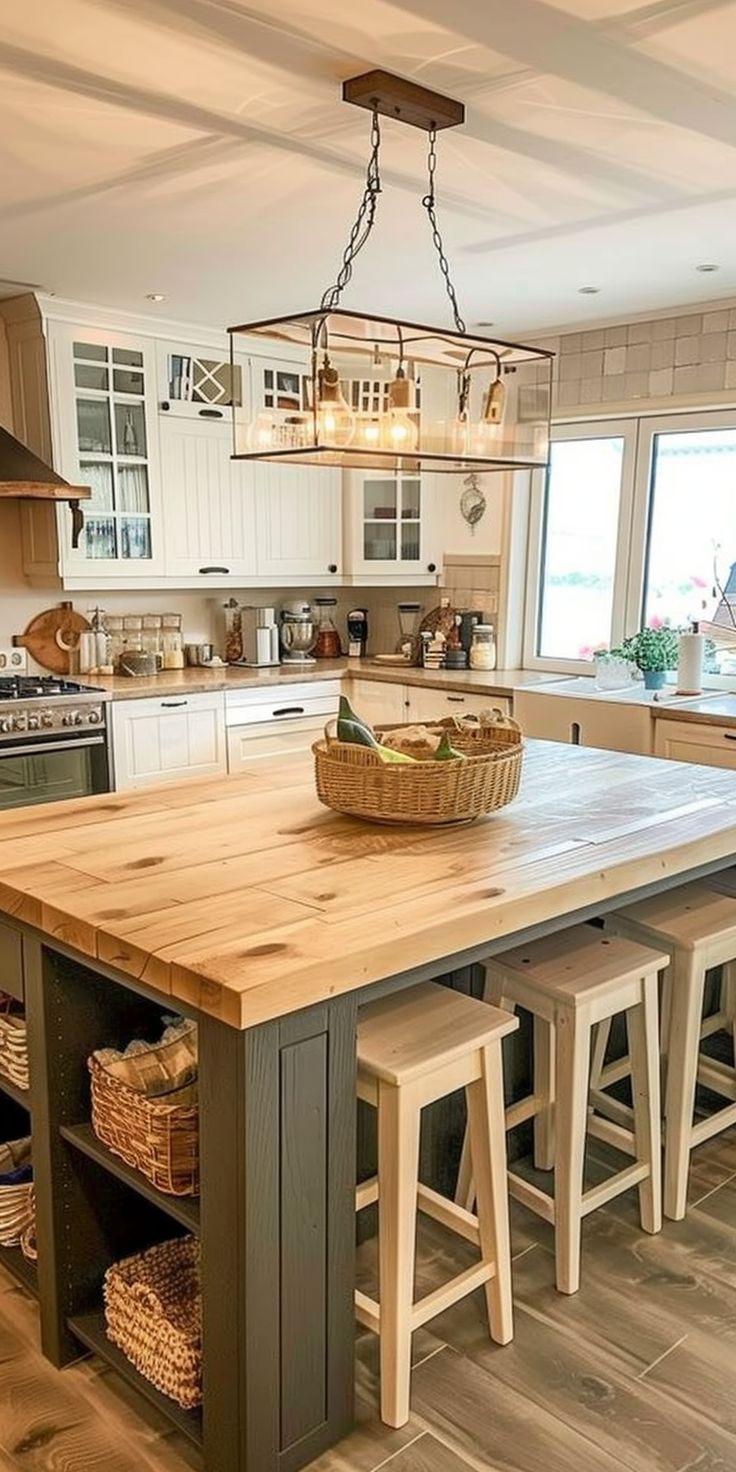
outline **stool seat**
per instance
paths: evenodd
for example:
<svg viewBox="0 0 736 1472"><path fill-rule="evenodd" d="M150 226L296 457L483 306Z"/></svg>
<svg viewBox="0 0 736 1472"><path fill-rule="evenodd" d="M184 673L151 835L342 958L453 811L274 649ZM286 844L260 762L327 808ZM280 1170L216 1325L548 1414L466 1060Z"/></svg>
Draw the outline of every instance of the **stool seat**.
<svg viewBox="0 0 736 1472"><path fill-rule="evenodd" d="M513 976L525 985L550 997L575 1006L591 1004L599 995L608 993L613 982L617 987L638 981L646 972L666 967L669 956L621 936L610 934L587 925L580 925L533 943L504 952L497 961L505 976Z"/></svg>
<svg viewBox="0 0 736 1472"><path fill-rule="evenodd" d="M709 882L695 881L618 910L612 918L617 926L624 920L636 926L640 936L646 932L654 941L689 950L704 946L714 952L724 949L731 954L722 957L729 960L736 952L736 900L733 895L717 891Z"/></svg>
<svg viewBox="0 0 736 1472"><path fill-rule="evenodd" d="M475 999L435 983L424 983L361 1007L357 1030L358 1069L397 1086L402 1086L465 1056L470 1050L479 1049L517 1028L518 1023L514 1017L498 1009L485 1006Z"/></svg>

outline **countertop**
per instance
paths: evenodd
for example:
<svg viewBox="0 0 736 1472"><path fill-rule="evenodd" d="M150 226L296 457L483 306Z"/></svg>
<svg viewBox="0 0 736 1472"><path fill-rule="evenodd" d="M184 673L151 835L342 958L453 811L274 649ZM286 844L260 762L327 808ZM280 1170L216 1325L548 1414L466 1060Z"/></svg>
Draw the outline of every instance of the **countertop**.
<svg viewBox="0 0 736 1472"><path fill-rule="evenodd" d="M452 689L461 692L511 696L515 688L544 682L547 677L534 672L519 670L497 670L492 672L429 670L419 668L376 665L369 658L358 660L326 660L297 668L282 665L272 669L257 669L224 665L215 669L188 667L179 671L167 671L153 677L81 676L80 681L105 692L108 697L116 700L224 691L242 688L276 688L284 684L310 682L349 676L438 689Z"/></svg>
<svg viewBox="0 0 736 1472"><path fill-rule="evenodd" d="M310 756L263 759L243 774L0 812L0 910L170 997L242 1030L418 966L434 964L534 926L608 903L645 885L663 885L704 865L724 866L736 861L736 774L727 770L530 740L518 799L495 817L456 830L377 826L336 815L318 804Z"/></svg>
<svg viewBox="0 0 736 1472"><path fill-rule="evenodd" d="M663 706L653 708L653 714L656 719L678 720L704 724L729 725L736 725L736 695L727 693L719 694L712 693L683 703L674 708Z"/></svg>

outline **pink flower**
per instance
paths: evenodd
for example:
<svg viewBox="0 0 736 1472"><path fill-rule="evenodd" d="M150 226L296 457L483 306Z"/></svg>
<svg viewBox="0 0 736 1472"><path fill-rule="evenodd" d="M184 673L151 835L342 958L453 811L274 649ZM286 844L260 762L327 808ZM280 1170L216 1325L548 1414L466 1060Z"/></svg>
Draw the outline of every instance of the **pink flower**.
<svg viewBox="0 0 736 1472"><path fill-rule="evenodd" d="M663 619L657 615L653 615L649 622L648 627L655 630L661 629L664 625Z"/></svg>

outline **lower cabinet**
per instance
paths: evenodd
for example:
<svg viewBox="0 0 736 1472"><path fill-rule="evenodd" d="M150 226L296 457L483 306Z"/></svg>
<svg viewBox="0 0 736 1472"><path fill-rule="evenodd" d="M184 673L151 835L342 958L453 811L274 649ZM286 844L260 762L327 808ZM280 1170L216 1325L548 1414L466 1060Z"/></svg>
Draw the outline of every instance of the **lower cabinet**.
<svg viewBox="0 0 736 1472"><path fill-rule="evenodd" d="M251 725L227 728L227 765L230 774L246 769L254 760L263 757L288 756L310 751L312 746L324 733L325 717L297 717L282 725L272 721L257 722Z"/></svg>
<svg viewBox="0 0 736 1472"><path fill-rule="evenodd" d="M710 724L664 719L657 719L655 723L655 736L654 751L655 755L675 760L736 769L736 728Z"/></svg>
<svg viewBox="0 0 736 1472"><path fill-rule="evenodd" d="M116 791L193 776L213 775L226 770L224 696L222 692L123 700L112 703L113 766Z"/></svg>
<svg viewBox="0 0 736 1472"><path fill-rule="evenodd" d="M422 723L455 715L479 714L490 708L500 709L504 714L511 714L511 703L509 699L488 694L484 695L402 684L383 680L358 679L348 681L346 692L355 709L372 724Z"/></svg>
<svg viewBox="0 0 736 1472"><path fill-rule="evenodd" d="M410 718L407 707L408 691L403 684L380 680L350 679L343 688L356 712L372 725L395 725L408 722Z"/></svg>

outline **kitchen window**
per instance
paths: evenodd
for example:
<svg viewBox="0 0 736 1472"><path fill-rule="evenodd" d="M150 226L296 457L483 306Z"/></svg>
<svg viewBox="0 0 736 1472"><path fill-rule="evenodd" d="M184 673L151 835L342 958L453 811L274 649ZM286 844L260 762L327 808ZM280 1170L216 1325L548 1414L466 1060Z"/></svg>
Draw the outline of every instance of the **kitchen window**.
<svg viewBox="0 0 736 1472"><path fill-rule="evenodd" d="M696 619L736 621L736 412L722 411L558 425L553 430L549 469L534 475L531 500L524 657L526 666L572 673L588 673L596 648L615 645L643 624L683 626Z"/></svg>

